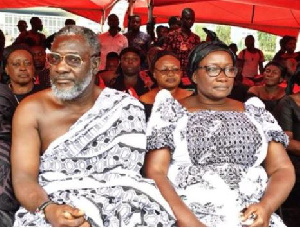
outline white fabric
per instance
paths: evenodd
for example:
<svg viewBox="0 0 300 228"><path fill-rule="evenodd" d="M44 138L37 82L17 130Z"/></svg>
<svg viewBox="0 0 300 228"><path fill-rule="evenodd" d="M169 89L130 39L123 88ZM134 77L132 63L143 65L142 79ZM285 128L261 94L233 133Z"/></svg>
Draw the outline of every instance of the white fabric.
<svg viewBox="0 0 300 228"><path fill-rule="evenodd" d="M143 165L146 145L145 128L145 119L143 107L136 99L124 93L109 88L105 88L91 109L78 119L76 123L70 127L69 131L51 143L46 151L41 157L39 179L39 183L45 190L51 200L57 203L65 203L83 210L88 221L92 226L172 226L175 222L171 209L158 190L153 180L141 178L140 170ZM15 226L51 226L38 214L31 214L22 206L16 214Z"/></svg>
<svg viewBox="0 0 300 228"><path fill-rule="evenodd" d="M168 176L178 194L199 219L208 226L241 226L240 211L248 205L259 201L265 191L268 179L262 163L266 156L268 142L273 140L288 144L288 137L281 129L272 115L264 109L264 104L257 98L250 99L245 104L245 112L201 110L193 113L189 112L174 99L168 91L162 90L157 95L147 127L147 150L169 147L171 151L171 162L169 167ZM273 214L270 222L270 226L283 226L284 224L277 215Z"/></svg>

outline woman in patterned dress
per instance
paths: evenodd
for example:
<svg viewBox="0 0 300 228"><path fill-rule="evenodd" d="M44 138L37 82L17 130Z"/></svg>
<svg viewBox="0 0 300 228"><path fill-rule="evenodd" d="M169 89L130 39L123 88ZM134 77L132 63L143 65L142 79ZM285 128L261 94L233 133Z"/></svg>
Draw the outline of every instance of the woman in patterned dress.
<svg viewBox="0 0 300 228"><path fill-rule="evenodd" d="M145 174L154 180L173 211L179 226L240 226L244 225L257 226L280 226L284 225L279 216L273 213L288 196L294 184L295 178L294 170L285 149L288 143L288 138L271 114L265 110L264 105L258 98L251 98L244 104L240 102L227 98L233 86L236 69L235 65L236 60L234 55L223 42L213 41L200 44L190 53L187 73L196 86L197 95L188 97L178 102L165 90L160 91L157 96L147 128L147 146L149 150L146 157L145 166Z"/></svg>

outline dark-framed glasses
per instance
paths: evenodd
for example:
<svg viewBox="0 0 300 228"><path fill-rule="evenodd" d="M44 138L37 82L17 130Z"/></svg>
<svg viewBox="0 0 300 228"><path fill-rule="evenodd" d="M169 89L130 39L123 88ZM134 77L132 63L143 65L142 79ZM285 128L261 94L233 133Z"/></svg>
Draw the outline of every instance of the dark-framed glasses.
<svg viewBox="0 0 300 228"><path fill-rule="evenodd" d="M236 75L238 71L237 67L233 66L227 66L223 68L219 66L215 65L212 65L208 66L198 66L198 69L205 69L209 77L216 77L220 75L222 71L223 71L225 75L229 78L234 78Z"/></svg>
<svg viewBox="0 0 300 228"><path fill-rule="evenodd" d="M51 52L47 54L47 57L49 64L53 65L57 65L62 61L64 60L66 64L67 64L72 67L80 67L83 61L80 55L74 54L70 54L62 55L58 53L54 52Z"/></svg>
<svg viewBox="0 0 300 228"><path fill-rule="evenodd" d="M174 74L178 74L181 73L182 70L178 68L168 69L169 68L163 69L161 69L153 68L163 75L168 75L170 73Z"/></svg>

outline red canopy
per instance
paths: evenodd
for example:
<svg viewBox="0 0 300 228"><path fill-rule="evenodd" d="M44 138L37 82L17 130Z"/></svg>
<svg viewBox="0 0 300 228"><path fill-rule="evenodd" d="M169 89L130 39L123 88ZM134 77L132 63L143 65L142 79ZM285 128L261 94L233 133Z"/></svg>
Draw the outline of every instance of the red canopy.
<svg viewBox="0 0 300 228"><path fill-rule="evenodd" d="M190 0L183 3L178 0L154 0L153 16L155 16L157 22L166 22L169 16L180 16L182 9L188 7L195 10L196 18L196 22L222 24L244 27L263 31L281 36L286 35L298 36L300 25L300 0L222 0L216 1L208 0ZM139 14L146 19L149 10L145 8L135 8L134 13Z"/></svg>
<svg viewBox="0 0 300 228"><path fill-rule="evenodd" d="M290 35L297 36L300 28L300 0L213 0L152 0L154 8L153 15L157 18L156 22L166 22L169 16L180 16L182 9L186 7L194 8L196 15L196 22L223 24L239 26L263 31L279 35ZM28 0L0 0L0 8L18 8L37 7L44 6L61 8L65 10L93 20L100 23L103 13L108 14L111 8L117 0ZM134 12L144 17L143 22L146 23L148 16L147 0L136 0Z"/></svg>

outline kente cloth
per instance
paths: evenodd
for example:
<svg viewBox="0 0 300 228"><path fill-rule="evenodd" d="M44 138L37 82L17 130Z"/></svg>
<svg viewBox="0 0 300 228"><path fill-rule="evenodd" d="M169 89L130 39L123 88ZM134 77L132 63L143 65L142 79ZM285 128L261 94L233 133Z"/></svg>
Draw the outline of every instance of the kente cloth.
<svg viewBox="0 0 300 228"><path fill-rule="evenodd" d="M153 180L141 178L140 171L143 164L146 150L145 119L143 107L136 99L125 93L109 88L105 88L96 101L94 106L80 118L70 127L69 131L52 142L41 157L38 182L48 194L50 199L59 204L64 203L83 210L87 221L93 226L172 226L175 222L172 212L167 203L161 195ZM31 213L22 207L16 214L15 226L51 226L39 213Z"/></svg>
<svg viewBox="0 0 300 228"><path fill-rule="evenodd" d="M190 112L171 96L170 92L162 89L157 95L147 127L147 149L152 150L167 147L171 150L171 160L167 176L178 194L200 221L210 227L221 226L232 227L241 226L240 212L249 205L260 201L267 186L268 178L262 163L266 157L268 144L271 141L281 142L286 146L288 142L288 137L282 130L273 116L264 108L264 104L257 98L251 98L244 103L245 111L225 111L201 110ZM270 220L269 226L285 226L279 216L273 213Z"/></svg>

